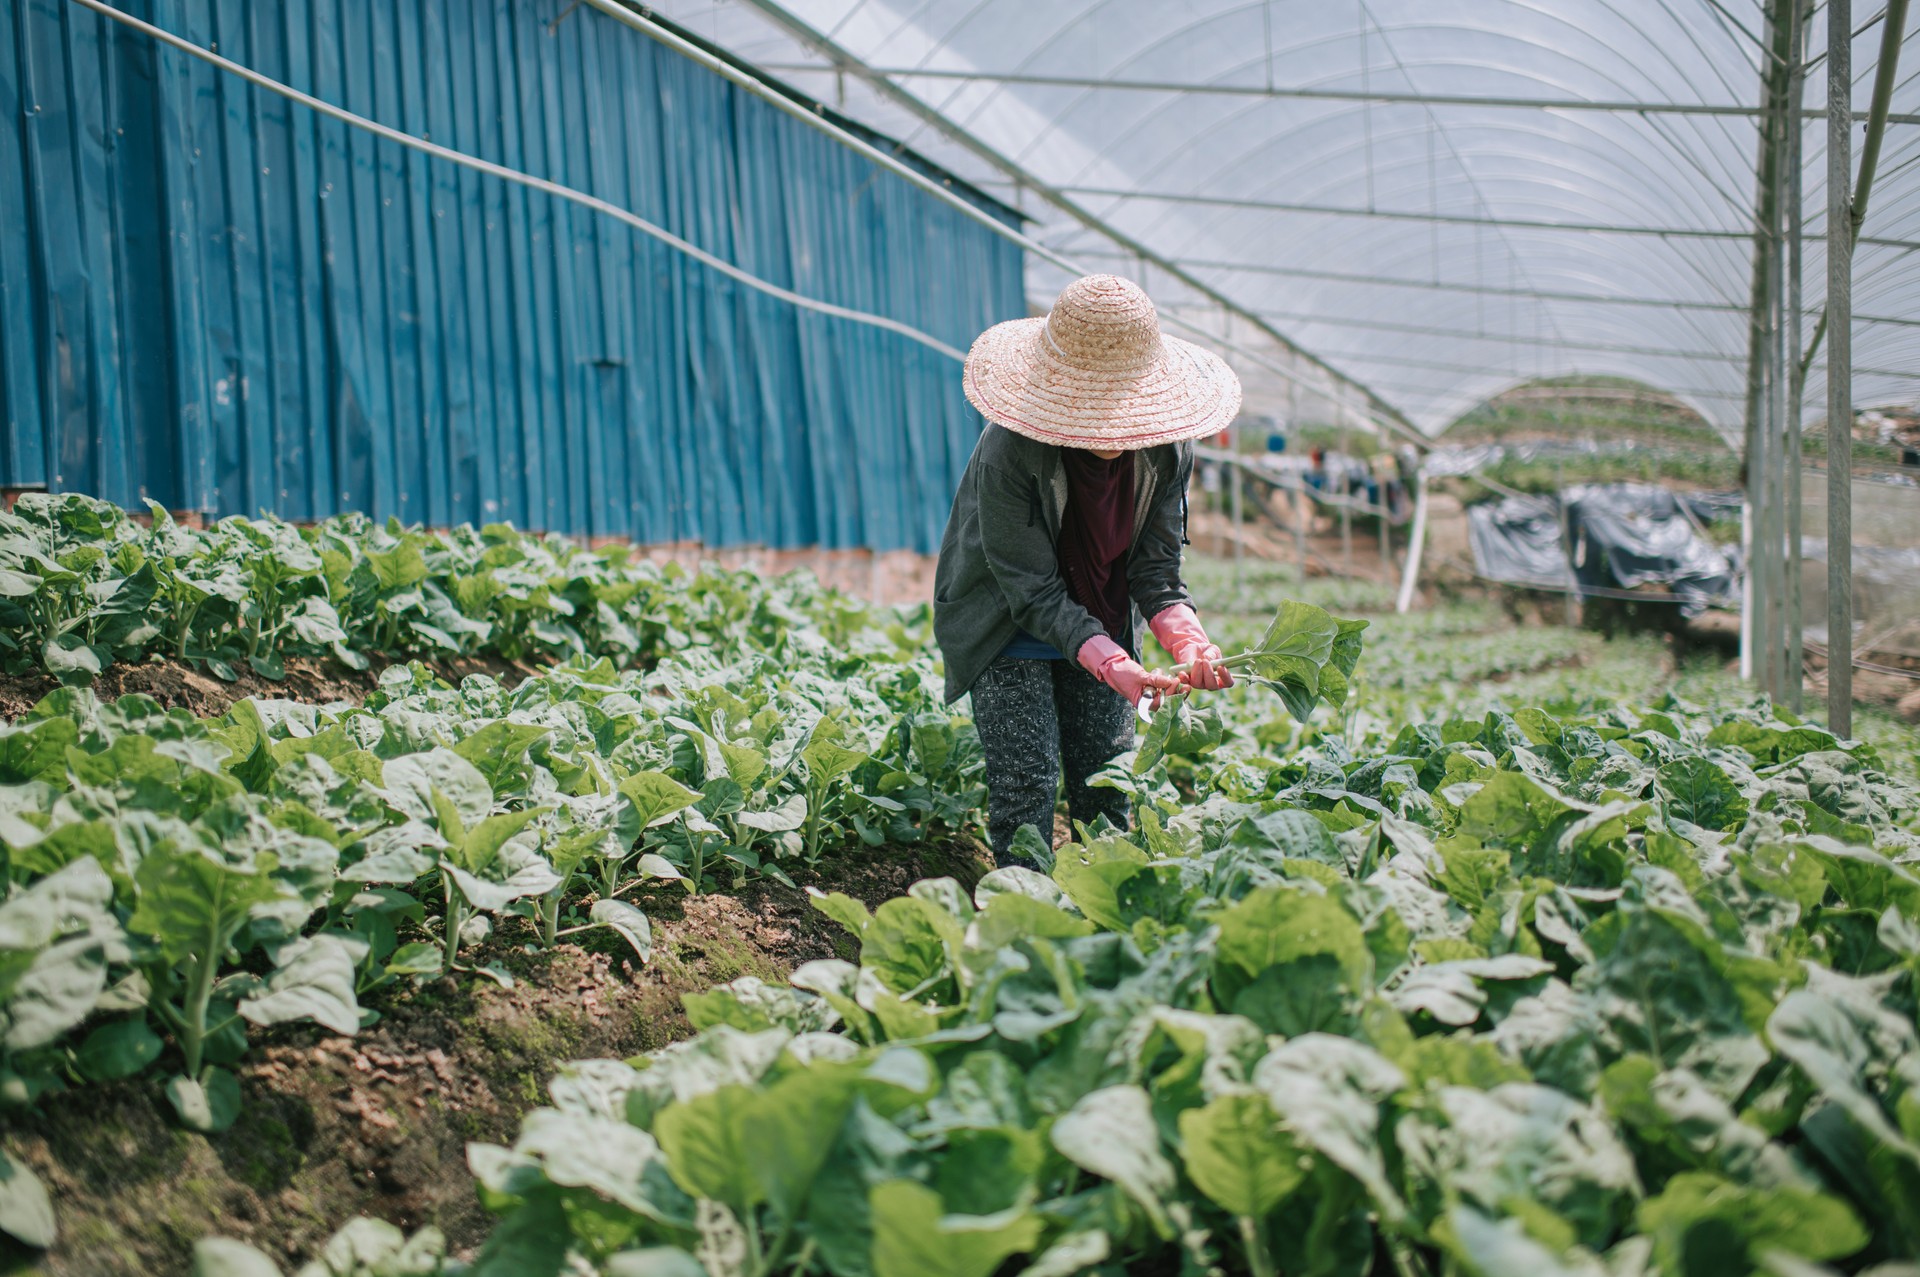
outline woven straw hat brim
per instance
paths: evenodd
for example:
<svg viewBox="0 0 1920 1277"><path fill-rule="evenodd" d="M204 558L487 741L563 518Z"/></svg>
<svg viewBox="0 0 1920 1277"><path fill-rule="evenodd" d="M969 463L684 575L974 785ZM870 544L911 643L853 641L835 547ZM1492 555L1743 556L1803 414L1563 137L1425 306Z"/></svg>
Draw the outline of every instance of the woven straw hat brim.
<svg viewBox="0 0 1920 1277"><path fill-rule="evenodd" d="M1225 429L1239 412L1242 391L1238 377L1221 358L1189 342L1161 335L1159 353L1138 369L1123 371L1089 369L1068 364L1050 348L1045 317L1007 321L989 328L974 342L965 364L964 385L967 398L988 420L1027 437L1054 445L1128 451L1204 437Z"/></svg>

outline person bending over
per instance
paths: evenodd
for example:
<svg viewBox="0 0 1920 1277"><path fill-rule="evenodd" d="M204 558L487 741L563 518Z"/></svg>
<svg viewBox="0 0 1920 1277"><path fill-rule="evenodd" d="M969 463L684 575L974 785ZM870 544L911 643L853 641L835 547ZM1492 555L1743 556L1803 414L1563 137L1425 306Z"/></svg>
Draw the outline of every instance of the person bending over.
<svg viewBox="0 0 1920 1277"><path fill-rule="evenodd" d="M948 703L970 692L986 770L990 842L998 864L1030 863L1012 850L1018 829L1031 825L1050 846L1056 794L1064 765L1070 819L1090 824L1103 815L1122 829L1130 816L1125 794L1087 785L1093 775L1133 744L1136 705L1157 710L1164 695L1224 688L1233 682L1199 622L1180 572L1194 440L1223 430L1239 411L1241 383L1222 359L1190 343L1161 335L1154 307L1137 284L1111 275L1093 275L1070 283L1047 316L995 324L974 342L964 366L964 393L988 421L956 491L938 560L935 588L935 635L944 657ZM1175 661L1188 667L1176 678L1141 666L1137 636L1141 617Z"/></svg>

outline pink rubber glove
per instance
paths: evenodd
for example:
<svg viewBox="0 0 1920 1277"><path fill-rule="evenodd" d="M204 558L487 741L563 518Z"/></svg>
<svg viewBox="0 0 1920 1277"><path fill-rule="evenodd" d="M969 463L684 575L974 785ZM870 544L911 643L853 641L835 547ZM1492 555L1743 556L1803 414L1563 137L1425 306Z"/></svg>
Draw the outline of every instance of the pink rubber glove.
<svg viewBox="0 0 1920 1277"><path fill-rule="evenodd" d="M1149 623L1152 633L1178 664L1189 666L1179 679L1190 689L1217 690L1232 686L1232 673L1218 665L1222 655L1221 650L1209 641L1194 610L1187 604L1176 604L1153 617Z"/></svg>
<svg viewBox="0 0 1920 1277"><path fill-rule="evenodd" d="M1094 677L1123 696L1131 706L1139 706L1144 698L1151 694L1151 710L1160 709L1165 693L1177 687L1177 681L1168 675L1149 671L1128 656L1123 648L1108 636L1103 634L1095 636L1082 645L1077 655L1078 662Z"/></svg>

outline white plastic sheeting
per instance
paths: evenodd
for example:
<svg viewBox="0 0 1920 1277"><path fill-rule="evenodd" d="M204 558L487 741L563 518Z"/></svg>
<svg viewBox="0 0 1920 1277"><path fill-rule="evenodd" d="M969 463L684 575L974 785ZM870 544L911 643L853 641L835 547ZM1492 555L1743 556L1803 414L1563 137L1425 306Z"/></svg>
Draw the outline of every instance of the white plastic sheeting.
<svg viewBox="0 0 1920 1277"><path fill-rule="evenodd" d="M1090 265L1140 277L1161 303L1197 319L1211 303L1017 184L983 150L1069 197L1105 228L1180 266L1244 312L1230 336L1257 340L1253 316L1434 433L1492 394L1531 378L1584 373L1632 377L1676 394L1735 441L1743 428L1764 18L1755 0L959 0L669 0L653 9L1029 211L1044 242ZM1855 269L1855 401L1862 405L1920 403L1920 125L1891 123ZM1824 292L1824 121L1804 119L1807 336ZM1875 20L1856 36L1857 108L1864 117L1881 35ZM1920 62L1909 50L1892 104L1896 117L1920 112ZM1043 306L1065 281L1057 267L1029 262L1029 299ZM1807 417L1822 416L1825 368L1817 359L1806 386ZM873 71L911 101L904 106L861 78ZM1825 101L1819 66L1807 77L1807 106ZM1808 29L1811 53L1825 46L1818 11Z"/></svg>

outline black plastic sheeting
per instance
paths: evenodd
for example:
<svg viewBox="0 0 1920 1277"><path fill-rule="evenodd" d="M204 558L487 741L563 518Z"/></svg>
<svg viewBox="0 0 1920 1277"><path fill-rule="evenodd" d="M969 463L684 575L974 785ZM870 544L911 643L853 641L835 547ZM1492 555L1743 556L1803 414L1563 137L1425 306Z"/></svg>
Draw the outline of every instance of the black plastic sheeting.
<svg viewBox="0 0 1920 1277"><path fill-rule="evenodd" d="M1560 531L1557 502L1551 497L1510 497L1473 505L1468 510L1470 541L1478 575L1504 583L1559 590L1565 590L1573 579Z"/></svg>
<svg viewBox="0 0 1920 1277"><path fill-rule="evenodd" d="M1739 568L1737 551L1717 545L1702 534L1701 524L1729 508L1719 493L1682 498L1655 484L1579 485L1562 490L1558 497L1510 497L1469 508L1469 533L1478 573L1487 579L1535 588L1564 590L1574 580L1584 595L1658 587L1674 597L1684 615L1694 616L1711 605L1734 602L1738 592ZM1567 538L1560 533L1563 507Z"/></svg>

